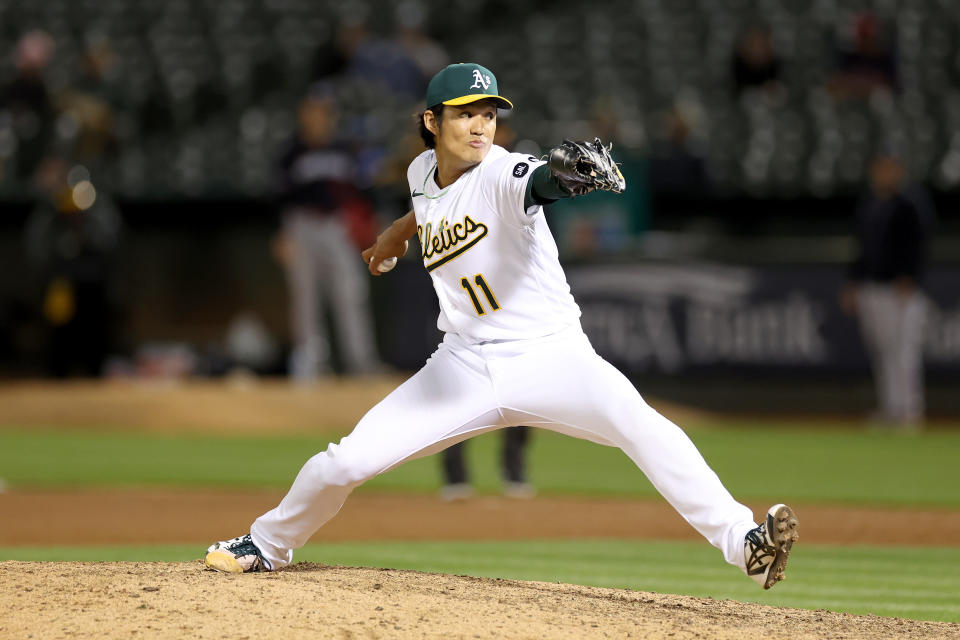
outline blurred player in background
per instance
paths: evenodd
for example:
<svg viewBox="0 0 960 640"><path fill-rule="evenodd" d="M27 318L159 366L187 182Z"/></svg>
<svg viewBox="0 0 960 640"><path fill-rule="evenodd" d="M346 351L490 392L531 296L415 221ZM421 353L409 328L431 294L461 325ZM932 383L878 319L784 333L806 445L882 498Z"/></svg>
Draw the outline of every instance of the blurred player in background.
<svg viewBox="0 0 960 640"><path fill-rule="evenodd" d="M372 208L356 185L356 165L351 149L337 137L338 117L335 86L322 80L313 86L298 108L298 134L280 160L279 201L282 211L282 229L275 243L275 251L287 270L293 343L289 365L290 375L295 381L306 382L331 371L331 351L326 324L327 310L335 323L339 354L345 373L360 374L375 372L380 368L370 311L368 280L356 259L356 248L372 238Z"/></svg>
<svg viewBox="0 0 960 640"><path fill-rule="evenodd" d="M110 103L97 98L92 85L84 81L89 75L91 58L85 57L71 78L72 83L49 96L43 76L53 54L53 40L43 31L26 33L17 46L16 59L19 75L5 92L5 99L16 120L23 120L21 169L29 169L38 153L41 157L32 175L35 205L27 221L24 238L26 256L41 297L38 303L47 332L46 357L47 372L59 378L72 375L101 376L105 361L117 341L115 261L122 237L122 218L110 194L105 164L115 140L115 123Z"/></svg>
<svg viewBox="0 0 960 640"><path fill-rule="evenodd" d="M527 481L527 451L531 430L526 425L502 429L501 462L500 470L503 483L501 491L505 497L523 499L533 498L536 493L535 487ZM445 484L439 493L444 500L451 501L466 499L474 493L465 460L465 442L460 442L446 449L442 455L442 465Z"/></svg>
<svg viewBox="0 0 960 640"><path fill-rule="evenodd" d="M48 337L46 361L48 373L57 377L64 377L78 373L93 377L100 376L111 345L112 327L111 283L114 273L114 259L120 242L122 226L119 212L104 190L99 191L86 167L72 163L60 155L50 155L39 166L36 181L38 192L37 202L26 223L24 240L27 258L42 297L39 303Z"/></svg>
<svg viewBox="0 0 960 640"><path fill-rule="evenodd" d="M849 282L842 295L842 306L846 312L857 315L872 366L878 404L875 421L910 429L921 427L925 410L923 376L923 332L927 314L927 302L920 286L926 264L928 239L935 215L925 195L918 191L905 189L906 172L901 157L894 149L884 149L874 159L870 168L870 185L857 210L857 256L849 269Z"/></svg>

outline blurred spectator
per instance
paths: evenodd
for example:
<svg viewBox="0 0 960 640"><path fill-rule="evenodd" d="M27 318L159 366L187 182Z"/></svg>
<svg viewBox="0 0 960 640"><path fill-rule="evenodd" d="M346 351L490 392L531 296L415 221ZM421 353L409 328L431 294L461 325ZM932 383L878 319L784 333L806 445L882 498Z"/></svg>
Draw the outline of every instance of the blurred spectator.
<svg viewBox="0 0 960 640"><path fill-rule="evenodd" d="M653 143L650 160L650 186L655 197L662 196L689 199L701 198L708 195L709 185L704 155L692 138L690 118L678 104L664 115L666 137Z"/></svg>
<svg viewBox="0 0 960 640"><path fill-rule="evenodd" d="M15 73L13 80L0 90L0 107L8 120L16 139L17 146L16 178L23 182L29 180L47 152L54 133L55 109L48 90L44 74L54 54L55 45L51 36L44 31L36 30L27 33L20 38L13 52Z"/></svg>
<svg viewBox="0 0 960 640"><path fill-rule="evenodd" d="M841 302L845 312L858 315L862 335L871 360L879 408L876 417L881 422L908 428L921 426L924 415L923 364L922 359L923 335L926 316L926 301L921 289L921 281L927 258L927 242L934 220L934 213L923 193L905 189L905 171L901 159L892 151L883 151L874 158L870 171L870 187L857 209L857 231L858 255L849 270L849 282L842 293Z"/></svg>
<svg viewBox="0 0 960 640"><path fill-rule="evenodd" d="M430 78L450 63L447 51L441 44L429 36L424 30L424 24L426 13L422 4L415 0L406 0L397 7L397 22L398 26L396 39L400 46L409 58L416 64L424 78Z"/></svg>
<svg viewBox="0 0 960 640"><path fill-rule="evenodd" d="M423 16L416 2L409 1L401 4L396 10L397 32L389 37L382 37L370 31L367 6L348 3L341 6L339 23L334 39L318 51L313 73L317 79L338 83L345 94L350 94L351 109L340 116L340 134L355 142L354 159L357 171L357 185L368 190L367 195L378 210L395 212L398 195L404 199L399 208L405 210L408 198L405 188L396 190L397 181L388 181L387 175L394 172L393 164L403 161L400 184L405 183L406 167L409 163L403 140L407 130L398 135L399 125L395 105L412 112L414 104L425 91L428 76L421 68L421 64L432 65L437 55L445 55L442 49L433 48L434 42L419 29Z"/></svg>
<svg viewBox="0 0 960 640"><path fill-rule="evenodd" d="M878 19L872 13L861 13L854 20L852 38L837 51L837 68L830 82L830 90L838 98L867 99L874 91L881 90L891 91L897 88L898 80L896 56L892 47L884 40Z"/></svg>
<svg viewBox="0 0 960 640"><path fill-rule="evenodd" d="M761 89L768 92L778 92L783 89L780 83L781 61L773 48L771 32L767 27L753 26L746 31L738 43L732 58L732 72L735 91L738 95L749 89Z"/></svg>
<svg viewBox="0 0 960 640"><path fill-rule="evenodd" d="M61 113L62 130L71 132L74 159L95 171L103 166L116 151L117 140L116 133L117 118L122 108L121 91L114 81L115 58L112 47L106 38L97 37L92 39L83 53L79 72L71 84L57 99Z"/></svg>
<svg viewBox="0 0 960 640"><path fill-rule="evenodd" d="M114 254L119 245L121 234L120 215L107 195L97 190L87 169L81 165L71 165L63 157L51 156L44 160L38 170L36 183L40 193L36 207L28 218L25 231L26 255L44 297L40 303L43 318L48 329L47 362L49 374L64 378L77 372L90 376L99 376L110 347L112 306L110 296Z"/></svg>
<svg viewBox="0 0 960 640"><path fill-rule="evenodd" d="M365 16L358 13L346 16L337 33L338 49L345 57L346 62L344 72L346 76L360 83L372 86L398 98L412 102L420 98L425 90L428 77L423 74L418 66L397 39L377 37L370 32Z"/></svg>
<svg viewBox="0 0 960 640"><path fill-rule="evenodd" d="M359 261L357 248L372 242L375 232L371 206L355 184L355 160L352 150L338 137L338 107L333 85L320 81L299 104L297 136L281 158L279 200L282 211L282 229L275 246L287 272L291 302L292 332L294 343L290 361L290 373L297 381L308 381L331 370L330 351L325 322L327 306L335 325L341 360L348 373L371 373L380 368L375 344L369 307L369 285L365 270Z"/></svg>

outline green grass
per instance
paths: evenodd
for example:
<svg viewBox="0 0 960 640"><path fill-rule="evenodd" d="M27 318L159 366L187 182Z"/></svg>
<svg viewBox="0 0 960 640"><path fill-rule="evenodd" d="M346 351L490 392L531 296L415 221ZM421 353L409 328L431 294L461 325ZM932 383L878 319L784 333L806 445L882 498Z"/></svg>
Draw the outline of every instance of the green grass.
<svg viewBox="0 0 960 640"><path fill-rule="evenodd" d="M297 552L297 560L352 566L388 567L441 573L569 583L746 601L772 605L941 621L960 622L960 549L805 546L799 547L791 559L787 581L767 593L725 563L716 551L704 543L627 541L621 540L567 541L548 540L517 542L396 542L310 545ZM162 547L0 548L0 560L82 561L185 561L199 558L203 545Z"/></svg>
<svg viewBox="0 0 960 640"><path fill-rule="evenodd" d="M56 487L151 485L185 487L280 487L291 483L303 462L328 443L324 439L287 436L279 437L229 437L204 435L172 435L63 430L36 430L0 429L0 476L13 486Z"/></svg>
<svg viewBox="0 0 960 640"><path fill-rule="evenodd" d="M743 500L772 498L795 501L960 507L960 466L953 464L960 449L960 431L932 431L912 438L890 433L867 433L839 425L835 428L804 429L757 421L699 423L687 432L733 494ZM169 435L21 429L0 426L0 477L13 486L52 487L108 486L241 487L287 487L308 457L326 447L327 438L296 436L248 436L231 438L203 435ZM541 492L549 494L652 496L656 491L621 451L538 430L531 441L530 475ZM434 457L411 462L367 483L366 488L414 492L435 492L439 483L439 461ZM497 490L499 434L490 434L471 440L467 451L479 491ZM779 472L757 483L758 463L777 459Z"/></svg>
<svg viewBox="0 0 960 640"><path fill-rule="evenodd" d="M724 563L715 550L704 543L613 541L452 542L395 542L311 545L298 552L297 559L355 566L389 567L458 574L560 582L724 598L795 607L960 622L960 549L800 546L791 561L788 582L766 593ZM960 467L954 464L960 445L960 430L936 430L910 438L891 433L867 433L844 424L817 424L816 429L759 420L688 423L688 433L731 492L740 499L957 508L960 504ZM0 425L0 479L15 487L169 486L174 487L287 487L305 460L327 446L327 437L171 435L21 428ZM620 451L538 430L531 441L530 474L541 493L561 495L654 496L654 488ZM199 557L204 543L194 546L158 547L0 548L0 559L49 560L189 560ZM411 462L371 481L364 487L380 491L435 492L441 482L437 457ZM500 434L488 434L469 442L467 453L478 490L489 493L498 490ZM776 459L779 472L758 483L758 463Z"/></svg>

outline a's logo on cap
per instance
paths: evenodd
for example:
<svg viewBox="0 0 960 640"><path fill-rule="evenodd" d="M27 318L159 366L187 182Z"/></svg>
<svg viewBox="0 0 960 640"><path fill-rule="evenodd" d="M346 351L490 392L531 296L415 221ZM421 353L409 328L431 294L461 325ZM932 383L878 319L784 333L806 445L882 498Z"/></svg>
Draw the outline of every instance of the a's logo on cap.
<svg viewBox="0 0 960 640"><path fill-rule="evenodd" d="M485 76L481 74L481 73L478 69L474 69L473 72L474 83L468 88L472 89L477 88L481 88L484 90L488 89L491 83L491 79L489 75Z"/></svg>

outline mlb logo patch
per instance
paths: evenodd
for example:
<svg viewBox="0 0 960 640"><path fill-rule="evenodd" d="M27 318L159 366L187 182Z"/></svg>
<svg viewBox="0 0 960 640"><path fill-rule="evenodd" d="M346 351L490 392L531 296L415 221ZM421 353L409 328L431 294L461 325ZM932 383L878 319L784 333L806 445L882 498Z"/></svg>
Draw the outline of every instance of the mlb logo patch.
<svg viewBox="0 0 960 640"><path fill-rule="evenodd" d="M528 163L521 162L516 164L513 170L514 177L520 178L524 176L528 171L529 167Z"/></svg>

